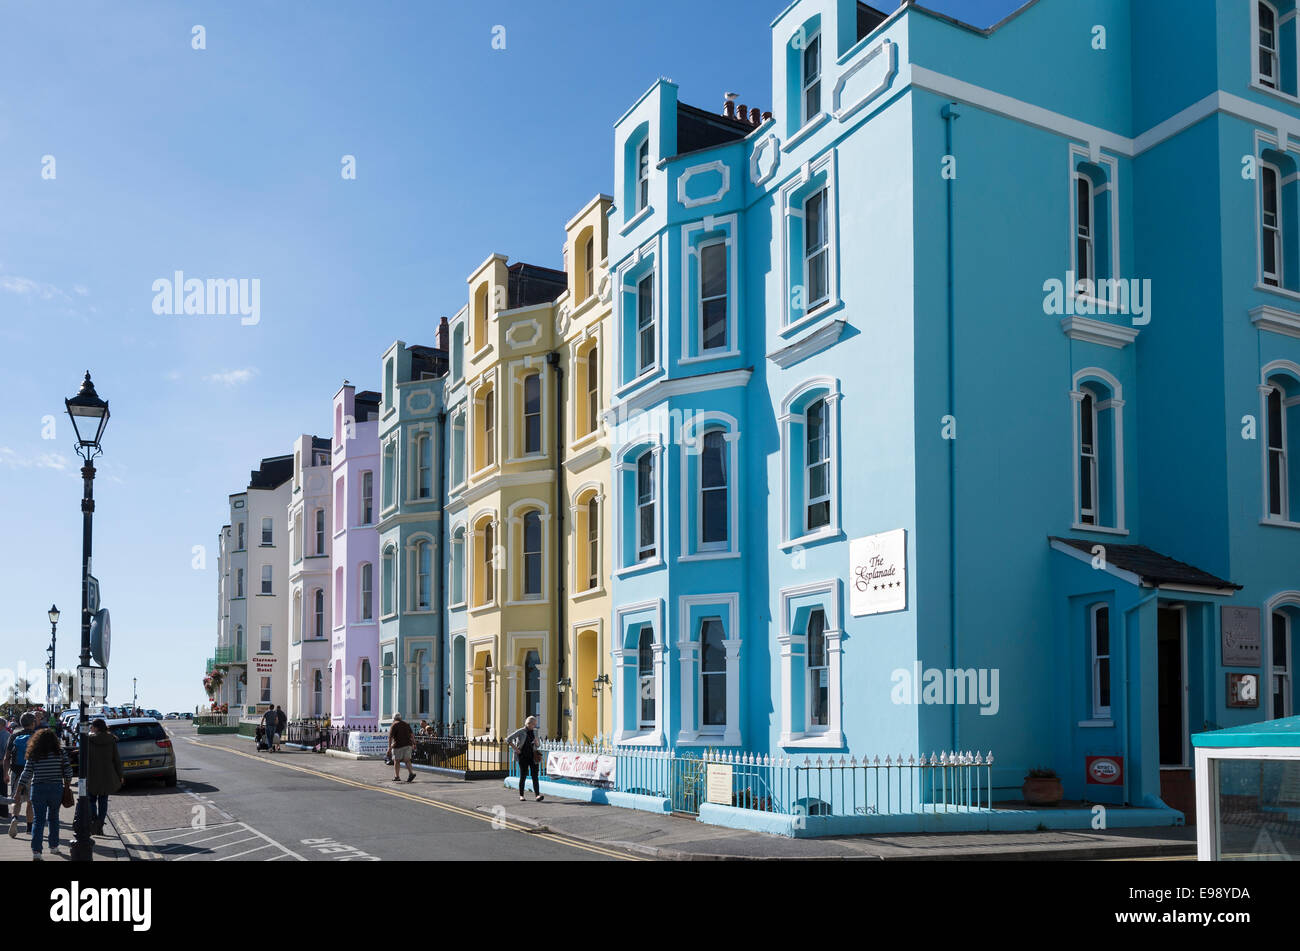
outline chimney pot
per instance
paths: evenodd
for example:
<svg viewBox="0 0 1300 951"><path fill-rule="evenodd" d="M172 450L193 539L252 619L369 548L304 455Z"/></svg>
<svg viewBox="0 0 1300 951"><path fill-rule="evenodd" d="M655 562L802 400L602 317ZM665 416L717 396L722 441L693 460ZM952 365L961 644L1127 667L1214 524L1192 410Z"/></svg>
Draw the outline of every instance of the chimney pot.
<svg viewBox="0 0 1300 951"><path fill-rule="evenodd" d="M770 111L762 113L762 120L765 122L772 119L773 115Z"/></svg>
<svg viewBox="0 0 1300 951"><path fill-rule="evenodd" d="M750 113L749 121L751 125L756 126L760 125L760 111L758 107L753 107Z"/></svg>
<svg viewBox="0 0 1300 951"><path fill-rule="evenodd" d="M747 121L747 115L748 107L744 104L737 105L737 118L743 121Z"/></svg>
<svg viewBox="0 0 1300 951"><path fill-rule="evenodd" d="M735 102L729 98L724 102L724 115L730 118L735 118Z"/></svg>
<svg viewBox="0 0 1300 951"><path fill-rule="evenodd" d="M448 351L449 322L447 316L442 316L437 331L437 348L444 351Z"/></svg>

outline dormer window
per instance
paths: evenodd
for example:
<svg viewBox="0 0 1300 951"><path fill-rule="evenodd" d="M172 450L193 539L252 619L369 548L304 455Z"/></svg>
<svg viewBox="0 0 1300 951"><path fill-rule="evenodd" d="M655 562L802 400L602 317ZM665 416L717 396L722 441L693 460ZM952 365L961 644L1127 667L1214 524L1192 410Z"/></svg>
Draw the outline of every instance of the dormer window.
<svg viewBox="0 0 1300 951"><path fill-rule="evenodd" d="M821 111L821 58L820 35L815 35L808 39L803 52L802 90L803 120L805 124L818 115Z"/></svg>

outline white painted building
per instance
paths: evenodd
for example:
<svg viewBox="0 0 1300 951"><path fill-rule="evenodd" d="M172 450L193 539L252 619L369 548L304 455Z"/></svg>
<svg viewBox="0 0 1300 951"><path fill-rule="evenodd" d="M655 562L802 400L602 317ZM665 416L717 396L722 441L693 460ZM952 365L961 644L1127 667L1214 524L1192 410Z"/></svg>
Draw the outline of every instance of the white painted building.
<svg viewBox="0 0 1300 951"><path fill-rule="evenodd" d="M290 554L288 573L288 701L284 709L290 719L326 716L330 710L331 552L331 440L302 434L295 442L292 488L287 509Z"/></svg>

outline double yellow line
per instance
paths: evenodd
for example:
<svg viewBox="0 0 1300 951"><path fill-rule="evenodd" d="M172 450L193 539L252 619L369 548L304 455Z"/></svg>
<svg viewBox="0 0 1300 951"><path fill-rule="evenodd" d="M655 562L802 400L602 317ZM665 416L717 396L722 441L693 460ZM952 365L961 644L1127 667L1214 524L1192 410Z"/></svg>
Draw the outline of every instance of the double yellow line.
<svg viewBox="0 0 1300 951"><path fill-rule="evenodd" d="M186 737L188 741L199 746L247 758L265 765L272 765L329 780L344 785L385 794L491 824L495 828L503 828L528 834L532 837L611 858L629 861L645 861L646 859L599 846L591 845L549 832L537 832L530 827L455 805L425 798L400 790L350 779L276 759L258 756L224 746L204 742Z"/></svg>

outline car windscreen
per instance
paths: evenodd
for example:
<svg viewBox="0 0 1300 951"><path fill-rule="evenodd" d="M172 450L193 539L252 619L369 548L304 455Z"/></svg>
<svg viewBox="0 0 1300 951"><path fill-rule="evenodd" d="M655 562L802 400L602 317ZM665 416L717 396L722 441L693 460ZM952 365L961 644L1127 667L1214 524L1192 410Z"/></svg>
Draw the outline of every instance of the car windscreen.
<svg viewBox="0 0 1300 951"><path fill-rule="evenodd" d="M111 733L120 741L145 740L156 740L165 739L167 735L163 727L155 722L114 725L109 727Z"/></svg>

